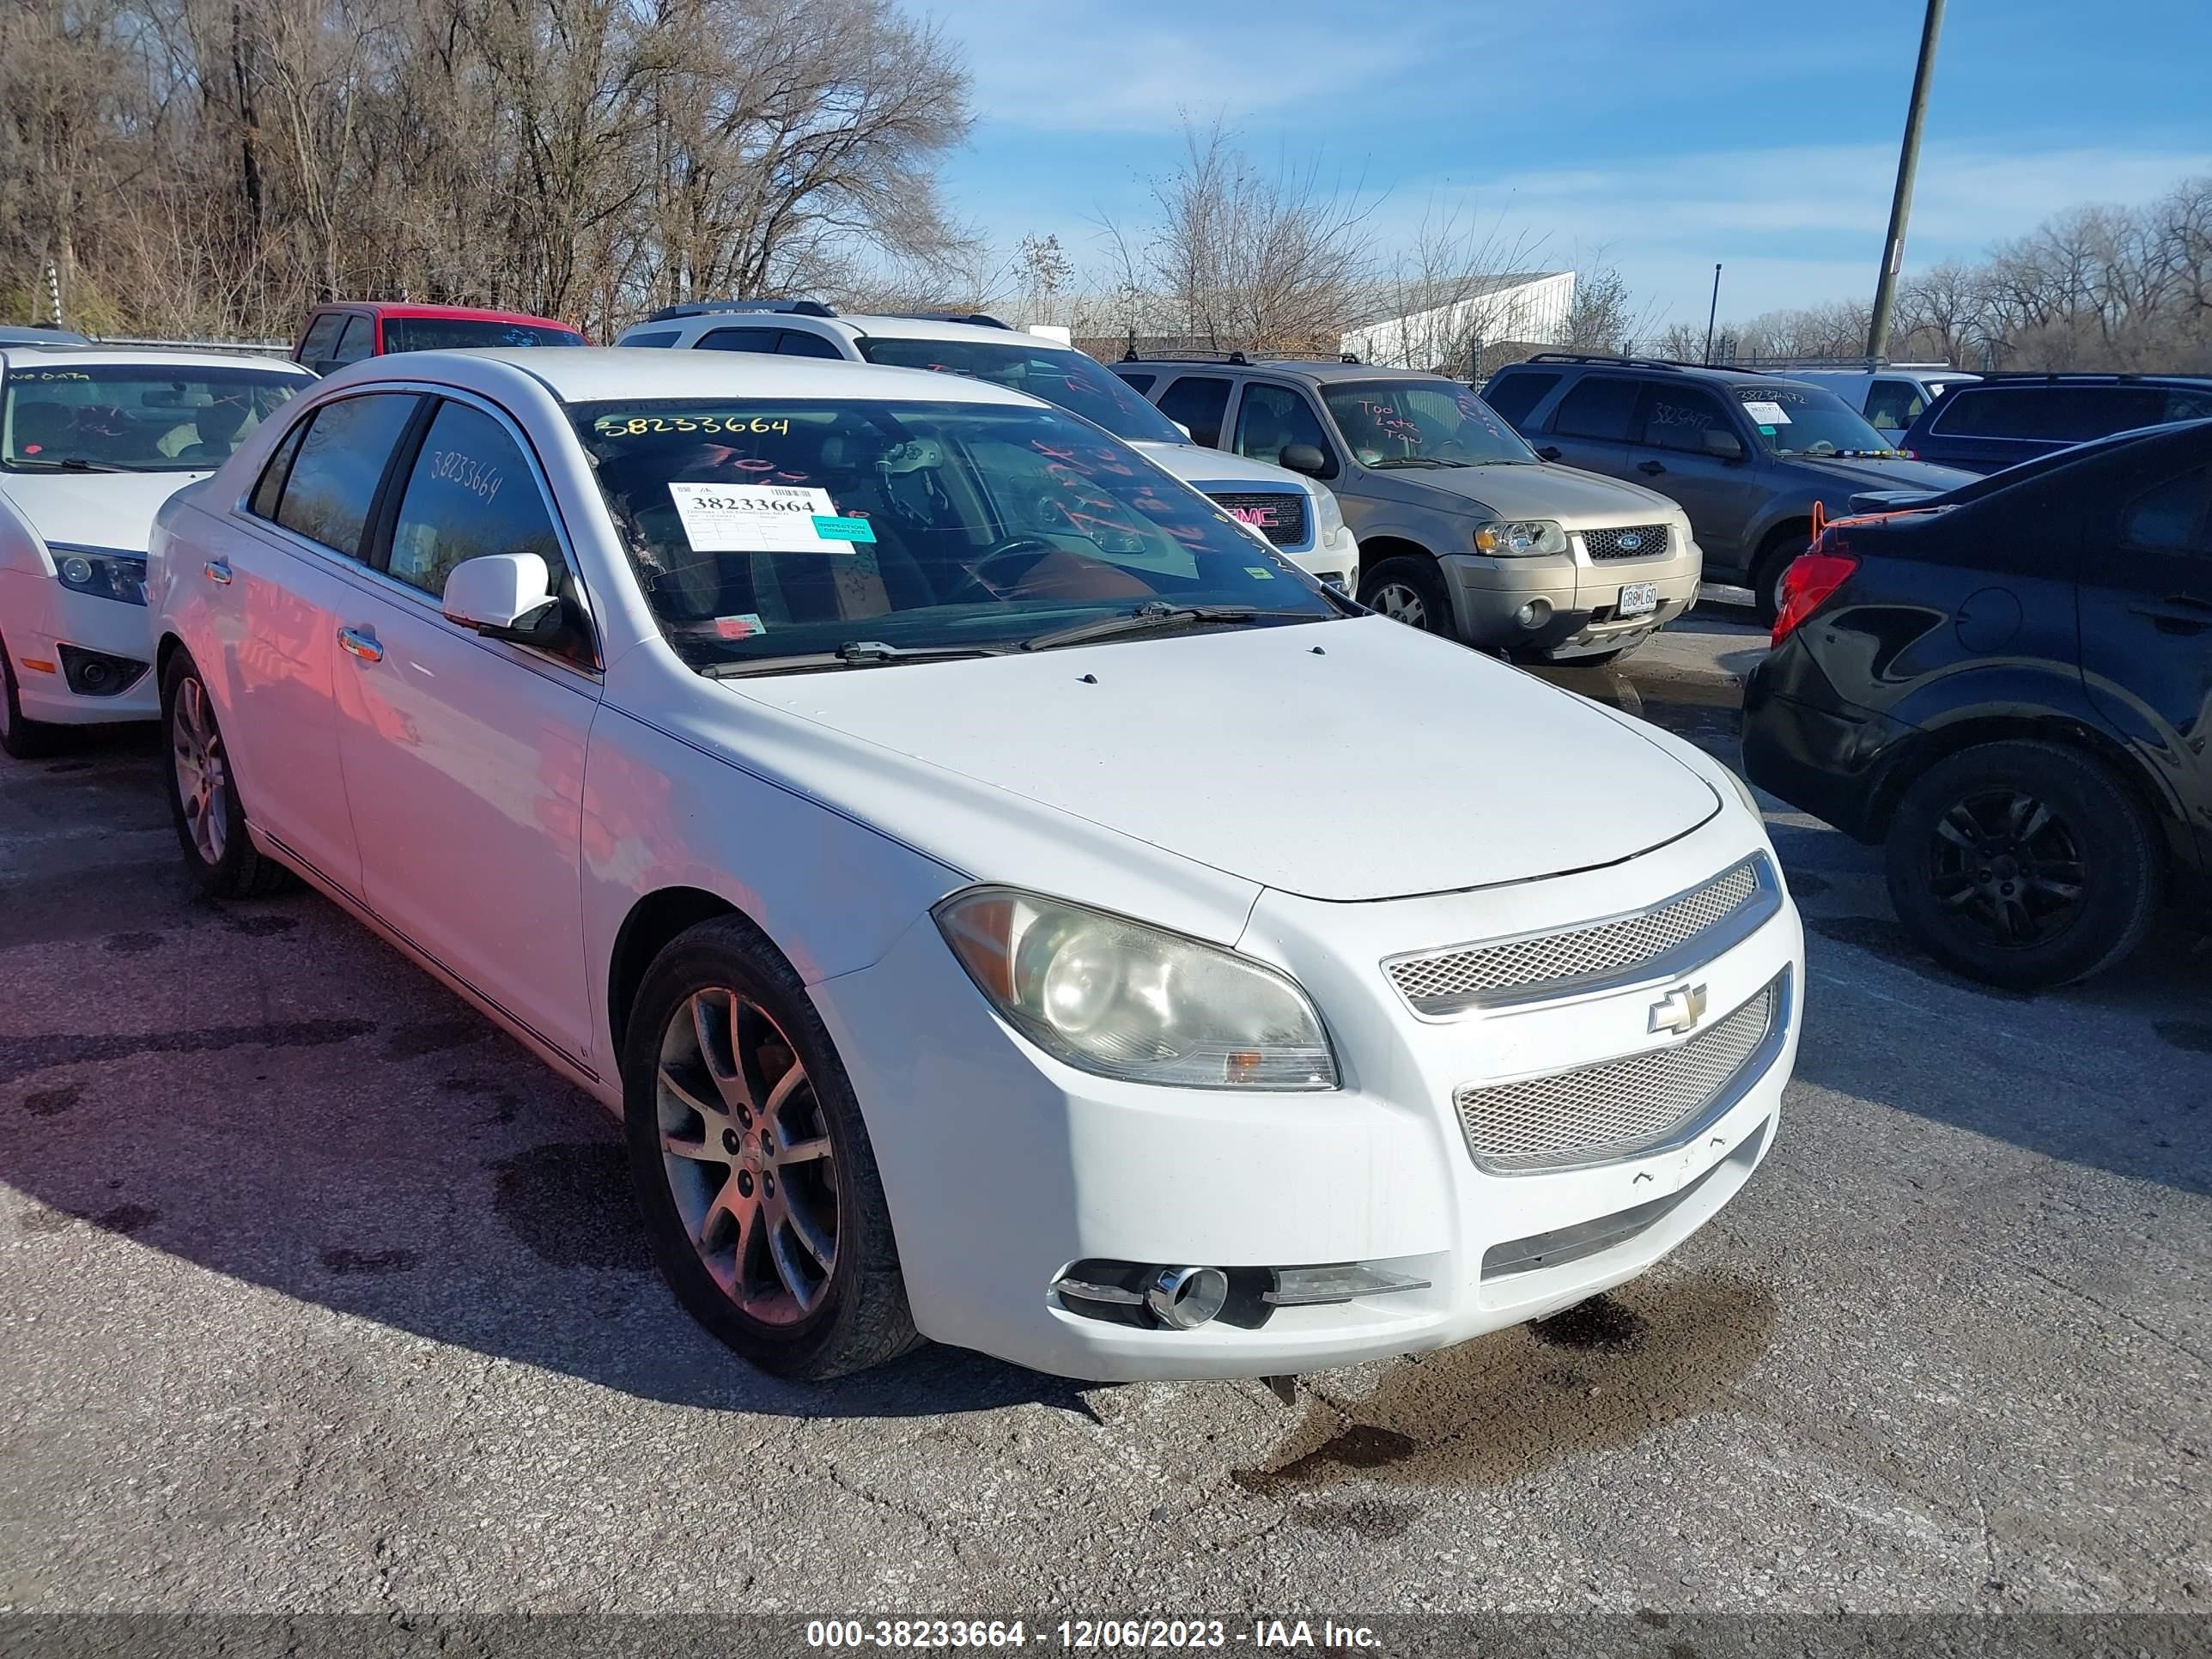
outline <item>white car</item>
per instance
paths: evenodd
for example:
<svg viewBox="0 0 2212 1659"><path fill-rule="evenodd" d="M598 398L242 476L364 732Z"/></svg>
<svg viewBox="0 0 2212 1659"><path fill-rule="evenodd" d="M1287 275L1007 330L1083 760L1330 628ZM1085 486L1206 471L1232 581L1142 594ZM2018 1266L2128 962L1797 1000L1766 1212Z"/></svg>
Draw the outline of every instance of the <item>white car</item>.
<svg viewBox="0 0 2212 1659"><path fill-rule="evenodd" d="M1815 384L1835 393L1893 445L1899 442L1927 406L1959 385L1978 382L1983 376L1941 364L1900 363L1855 368L1788 368L1775 371L1790 379Z"/></svg>
<svg viewBox="0 0 2212 1659"><path fill-rule="evenodd" d="M1295 471L1201 445L1096 361L1054 337L1017 330L984 314L842 314L813 300L696 301L666 307L620 336L617 346L688 349L827 358L952 373L991 381L1042 398L1103 427L1219 505L1315 577L1349 595L1358 591L1359 548L1334 495L1325 485Z"/></svg>
<svg viewBox="0 0 2212 1659"><path fill-rule="evenodd" d="M158 707L143 585L146 542L155 509L174 490L208 474L266 416L314 378L294 365L232 356L118 350L78 344L0 344L0 750L21 757L50 750L65 726L155 718Z"/></svg>
<svg viewBox="0 0 2212 1659"><path fill-rule="evenodd" d="M890 1358L923 1336L1086 1379L1273 1375L1436 1347L1565 1307L1645 1270L1726 1204L1770 1148L1799 1032L1803 936L1756 809L1729 771L1689 744L1449 642L1364 612L1270 553L1137 453L1064 411L983 381L822 362L583 349L374 358L325 380L159 519L150 568L174 812L186 860L211 892L249 892L289 866L390 939L620 1118L659 1264L683 1304L744 1356L778 1373L822 1377Z"/></svg>

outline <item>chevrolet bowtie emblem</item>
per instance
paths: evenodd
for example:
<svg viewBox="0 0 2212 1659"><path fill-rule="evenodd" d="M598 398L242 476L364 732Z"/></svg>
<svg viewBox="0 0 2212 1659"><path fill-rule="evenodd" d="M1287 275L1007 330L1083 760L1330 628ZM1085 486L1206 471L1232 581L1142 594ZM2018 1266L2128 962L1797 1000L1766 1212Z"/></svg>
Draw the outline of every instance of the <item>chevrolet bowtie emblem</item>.
<svg viewBox="0 0 2212 1659"><path fill-rule="evenodd" d="M1692 1030L1702 1018L1707 1006L1707 988L1704 986L1685 986L1677 987L1650 1007L1647 1030L1655 1033L1668 1031L1680 1036Z"/></svg>

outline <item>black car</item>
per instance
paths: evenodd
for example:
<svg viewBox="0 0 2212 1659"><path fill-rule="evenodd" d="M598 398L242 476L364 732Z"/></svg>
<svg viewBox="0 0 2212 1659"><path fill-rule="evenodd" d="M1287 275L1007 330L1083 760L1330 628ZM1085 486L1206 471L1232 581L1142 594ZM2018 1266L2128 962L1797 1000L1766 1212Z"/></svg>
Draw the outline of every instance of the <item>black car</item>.
<svg viewBox="0 0 2212 1659"><path fill-rule="evenodd" d="M1965 975L2019 989L2085 978L2121 960L2166 908L2205 912L2212 868L2212 420L2121 434L2014 469L1899 512L1832 523L1791 573L1771 651L1747 683L1742 733L1751 781L1860 840L1885 846L1887 884L1900 918L1936 957Z"/></svg>
<svg viewBox="0 0 2212 1659"><path fill-rule="evenodd" d="M1925 406L1899 441L1900 448L1919 459L1985 475L2083 442L2126 430L2181 421L2212 417L2212 377L2063 374L1995 376L1960 386Z"/></svg>

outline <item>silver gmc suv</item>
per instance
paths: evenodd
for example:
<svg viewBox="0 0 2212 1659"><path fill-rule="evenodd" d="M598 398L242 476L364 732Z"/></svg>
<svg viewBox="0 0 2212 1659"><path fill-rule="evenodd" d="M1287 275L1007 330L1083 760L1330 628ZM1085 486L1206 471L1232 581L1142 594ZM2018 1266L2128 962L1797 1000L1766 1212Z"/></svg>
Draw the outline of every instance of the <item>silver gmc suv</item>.
<svg viewBox="0 0 2212 1659"><path fill-rule="evenodd" d="M1380 612L1480 647L1528 659L1599 664L1632 649L1696 601L1702 560L1682 508L1655 491L1542 460L1471 388L1437 375L1333 359L1316 361L1232 355L1123 359L1114 370L1200 441L1326 482L1361 544L1360 599Z"/></svg>

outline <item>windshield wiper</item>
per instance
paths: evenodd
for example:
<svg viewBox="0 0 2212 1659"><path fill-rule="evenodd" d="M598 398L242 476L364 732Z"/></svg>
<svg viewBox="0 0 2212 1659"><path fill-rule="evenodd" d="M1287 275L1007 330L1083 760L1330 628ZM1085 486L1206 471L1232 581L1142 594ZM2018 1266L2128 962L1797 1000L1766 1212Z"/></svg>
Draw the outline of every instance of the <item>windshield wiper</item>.
<svg viewBox="0 0 2212 1659"><path fill-rule="evenodd" d="M1022 642L1023 651L1047 649L1162 628L1200 623L1249 623L1272 618L1289 620L1320 620L1303 611L1264 611L1250 606L1218 605L1178 605L1155 599L1138 607L1134 611L1099 619L1036 635Z"/></svg>
<svg viewBox="0 0 2212 1659"><path fill-rule="evenodd" d="M1374 470L1383 470L1401 467L1436 467L1440 468L1464 466L1468 463L1422 456L1390 457L1370 464Z"/></svg>
<svg viewBox="0 0 2212 1659"><path fill-rule="evenodd" d="M878 641L848 641L830 652L721 662L705 665L696 671L708 678L719 678L778 672L886 665L915 662L978 658L1001 654L1001 649L979 647L900 647Z"/></svg>
<svg viewBox="0 0 2212 1659"><path fill-rule="evenodd" d="M15 465L50 468L62 471L111 473L120 473L131 470L125 467L76 457L52 459L38 457L17 457Z"/></svg>

